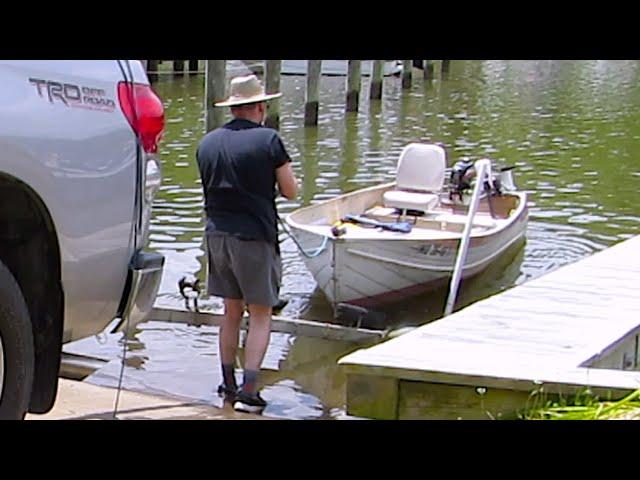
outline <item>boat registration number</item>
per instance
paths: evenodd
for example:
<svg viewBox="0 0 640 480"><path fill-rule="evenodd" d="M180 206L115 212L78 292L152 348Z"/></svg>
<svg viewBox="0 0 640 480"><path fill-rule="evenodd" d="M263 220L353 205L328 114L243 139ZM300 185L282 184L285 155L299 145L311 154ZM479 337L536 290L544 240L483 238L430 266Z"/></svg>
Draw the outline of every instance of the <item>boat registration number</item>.
<svg viewBox="0 0 640 480"><path fill-rule="evenodd" d="M422 245L416 249L418 252L424 255L431 256L437 256L442 257L450 255L450 247L441 245L433 244L426 245Z"/></svg>

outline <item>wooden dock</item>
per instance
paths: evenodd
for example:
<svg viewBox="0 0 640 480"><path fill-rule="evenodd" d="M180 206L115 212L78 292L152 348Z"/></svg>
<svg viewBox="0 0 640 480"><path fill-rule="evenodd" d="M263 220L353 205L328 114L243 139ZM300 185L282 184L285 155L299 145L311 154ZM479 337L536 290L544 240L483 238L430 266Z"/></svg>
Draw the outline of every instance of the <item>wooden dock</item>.
<svg viewBox="0 0 640 480"><path fill-rule="evenodd" d="M289 318L273 314L271 322L271 331L296 335L339 341L355 343L371 343L376 342L383 338L386 332L375 330L348 327L324 322ZM221 313L187 311L182 309L162 308L154 308L150 315L150 319L159 321L183 323L191 325L208 325L219 326L224 318ZM248 317L246 313L242 320L241 329L245 331L248 327Z"/></svg>
<svg viewBox="0 0 640 480"><path fill-rule="evenodd" d="M472 305L449 316L418 328L402 336L343 357L339 362L347 375L347 410L349 414L364 417L386 419L459 419L517 418L522 410L533 403L572 395L588 389L601 398L621 398L640 387L640 309L640 296L637 285L640 280L640 235L586 258Z"/></svg>

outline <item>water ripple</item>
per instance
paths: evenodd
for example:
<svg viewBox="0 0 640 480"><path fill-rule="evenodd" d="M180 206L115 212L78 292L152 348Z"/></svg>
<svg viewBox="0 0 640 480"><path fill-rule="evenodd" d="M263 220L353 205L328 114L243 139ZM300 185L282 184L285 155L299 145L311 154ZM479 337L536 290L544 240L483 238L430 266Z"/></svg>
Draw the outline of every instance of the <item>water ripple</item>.
<svg viewBox="0 0 640 480"><path fill-rule="evenodd" d="M418 75L410 92L403 93L398 79L385 79L383 102L370 105L364 80L359 113L344 116L345 78L322 77L319 125L314 129L303 129L304 77L282 77L281 135L294 161L294 169L304 184L299 201L277 201L283 215L301 206L332 198L344 192L393 180L400 151L409 141L443 143L449 156L449 165L462 158L490 157L504 165L516 165L516 183L528 192L531 222L518 282L580 258L639 231L640 208L634 198L640 175L634 161L640 154L639 143L624 140L640 138L640 92L636 76L640 73L634 61L455 61L448 81L437 78L426 86ZM202 93L203 81L182 80L162 81L154 86L166 102L167 128L161 150L164 183L157 198L151 229L152 247L172 252L165 276L175 278L182 272L204 276L204 258L200 233L204 227L202 191L194 158L196 145L203 133ZM281 232L284 276L282 294L290 299L291 314L325 302L294 246ZM175 285L163 280L160 296L174 297Z"/></svg>

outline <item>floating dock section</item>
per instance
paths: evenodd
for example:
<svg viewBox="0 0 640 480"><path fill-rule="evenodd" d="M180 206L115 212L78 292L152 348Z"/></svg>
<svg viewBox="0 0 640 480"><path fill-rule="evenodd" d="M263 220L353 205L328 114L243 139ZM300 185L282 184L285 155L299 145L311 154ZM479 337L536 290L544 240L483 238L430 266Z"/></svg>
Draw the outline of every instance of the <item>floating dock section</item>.
<svg viewBox="0 0 640 480"><path fill-rule="evenodd" d="M347 375L347 412L351 415L381 419L471 419L516 418L527 407L589 390L602 399L619 399L640 387L640 253L640 235L477 303L399 337L345 356L339 361Z"/></svg>

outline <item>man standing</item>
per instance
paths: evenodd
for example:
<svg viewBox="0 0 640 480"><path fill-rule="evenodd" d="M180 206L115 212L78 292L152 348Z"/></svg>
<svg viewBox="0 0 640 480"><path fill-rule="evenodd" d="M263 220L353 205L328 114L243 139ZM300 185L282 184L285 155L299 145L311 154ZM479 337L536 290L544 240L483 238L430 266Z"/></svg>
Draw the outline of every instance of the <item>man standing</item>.
<svg viewBox="0 0 640 480"><path fill-rule="evenodd" d="M206 217L206 233L209 267L208 294L224 298L225 313L220 332L220 353L223 381L217 392L233 402L236 410L254 413L262 411L267 404L257 390L258 373L269 343L272 307L278 303L281 278L281 262L277 236L276 183L281 194L290 200L296 197L297 182L291 166L291 161L277 132L262 125L266 116L266 101L281 96L281 93L267 95L257 77L250 75L233 79L230 85L230 96L226 101L215 103L216 107L230 106L233 119L222 127L207 134L200 143L196 155L204 190ZM245 304L250 314L248 337L245 346L244 376L242 387L237 389L234 366L239 339L239 332Z"/></svg>

